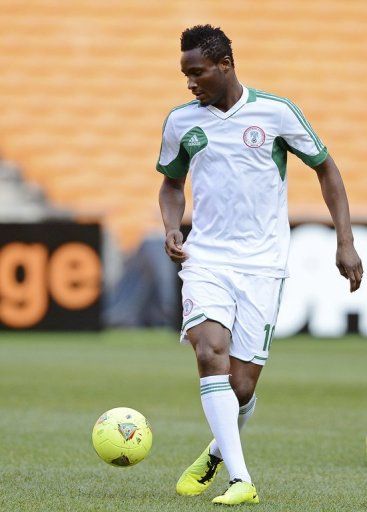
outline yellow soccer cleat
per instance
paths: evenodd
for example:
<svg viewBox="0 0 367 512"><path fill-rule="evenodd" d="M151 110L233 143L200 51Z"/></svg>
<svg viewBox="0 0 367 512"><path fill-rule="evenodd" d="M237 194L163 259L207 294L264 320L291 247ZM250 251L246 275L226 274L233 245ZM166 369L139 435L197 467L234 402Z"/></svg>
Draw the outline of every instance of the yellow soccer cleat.
<svg viewBox="0 0 367 512"><path fill-rule="evenodd" d="M218 496L211 501L217 504L232 505L236 505L244 503L253 504L259 503L259 497L256 490L255 485L236 479L232 481L231 480L229 488L225 491L223 495Z"/></svg>
<svg viewBox="0 0 367 512"><path fill-rule="evenodd" d="M183 472L176 485L176 490L179 495L193 496L198 495L207 490L213 481L217 473L223 464L222 459L210 454L209 450L210 444L209 445L196 460L196 461Z"/></svg>

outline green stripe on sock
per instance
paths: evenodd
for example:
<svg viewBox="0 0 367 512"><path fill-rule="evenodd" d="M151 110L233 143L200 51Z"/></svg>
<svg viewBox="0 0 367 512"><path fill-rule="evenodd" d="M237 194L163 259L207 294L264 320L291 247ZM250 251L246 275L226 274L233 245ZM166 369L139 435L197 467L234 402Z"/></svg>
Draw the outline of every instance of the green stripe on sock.
<svg viewBox="0 0 367 512"><path fill-rule="evenodd" d="M203 395L215 392L218 392L232 390L231 386L230 385L227 387L211 388L203 391L201 392L201 396L203 396Z"/></svg>
<svg viewBox="0 0 367 512"><path fill-rule="evenodd" d="M201 386L200 390L202 394L206 392L221 390L225 390L232 389L230 384L228 383L230 382L226 382L224 383L214 383L206 385Z"/></svg>
<svg viewBox="0 0 367 512"><path fill-rule="evenodd" d="M239 415L244 415L252 411L253 408L254 410L255 405L253 404L250 408L242 411L242 410L239 411Z"/></svg>
<svg viewBox="0 0 367 512"><path fill-rule="evenodd" d="M230 384L228 382L227 384L211 385L213 386L205 387L206 388L201 387L201 392L205 391L209 389L218 388L231 388Z"/></svg>
<svg viewBox="0 0 367 512"><path fill-rule="evenodd" d="M239 415L244 415L251 411L253 409L254 409L255 406L253 404L252 407L248 409L242 411L242 410L239 411Z"/></svg>
<svg viewBox="0 0 367 512"><path fill-rule="evenodd" d="M229 385L229 382L227 381L223 381L221 382L213 382L205 384L203 384L200 386L202 390L203 389L214 386L221 385Z"/></svg>
<svg viewBox="0 0 367 512"><path fill-rule="evenodd" d="M240 415L244 415L251 411L255 406L256 402L256 397L254 397L254 398L250 400L250 402L241 408L240 407L239 414Z"/></svg>

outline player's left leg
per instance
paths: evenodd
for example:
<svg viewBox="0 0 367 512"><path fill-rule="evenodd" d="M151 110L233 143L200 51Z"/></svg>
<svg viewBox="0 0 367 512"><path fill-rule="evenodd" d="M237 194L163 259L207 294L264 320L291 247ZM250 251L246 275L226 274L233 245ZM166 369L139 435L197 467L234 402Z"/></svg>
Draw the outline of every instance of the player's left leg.
<svg viewBox="0 0 367 512"><path fill-rule="evenodd" d="M247 400L251 400L262 366L266 363L274 331L280 304L283 285L282 279L243 275L235 278L235 287L237 295L237 313L232 332L232 342L230 347L231 369L235 374L231 380L231 384L238 397L240 404L244 404ZM230 482L230 486L222 495L215 498L212 502L233 505L246 502L258 503L259 499L255 489L248 486L246 482L237 482Z"/></svg>

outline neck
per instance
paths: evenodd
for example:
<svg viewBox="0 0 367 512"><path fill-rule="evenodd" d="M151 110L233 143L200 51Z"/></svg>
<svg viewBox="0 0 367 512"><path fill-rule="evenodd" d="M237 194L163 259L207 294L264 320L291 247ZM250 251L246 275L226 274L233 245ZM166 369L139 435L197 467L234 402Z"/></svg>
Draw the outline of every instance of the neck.
<svg viewBox="0 0 367 512"><path fill-rule="evenodd" d="M232 106L238 102L241 97L243 92L243 88L236 76L233 76L233 80L229 83L227 89L222 98L221 97L214 106L220 110L224 112L228 111Z"/></svg>

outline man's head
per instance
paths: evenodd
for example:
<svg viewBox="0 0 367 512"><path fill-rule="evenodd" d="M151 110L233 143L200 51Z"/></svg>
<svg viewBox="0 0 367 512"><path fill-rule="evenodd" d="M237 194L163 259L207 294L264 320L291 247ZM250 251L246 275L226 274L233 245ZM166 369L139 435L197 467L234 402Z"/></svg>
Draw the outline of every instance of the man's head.
<svg viewBox="0 0 367 512"><path fill-rule="evenodd" d="M226 36L220 28L215 28L210 25L199 25L186 29L181 36L181 49L182 53L181 62L181 68L188 81L188 87L199 100L203 106L211 104L214 105L225 95L228 87L234 76L234 62L230 39Z"/></svg>

